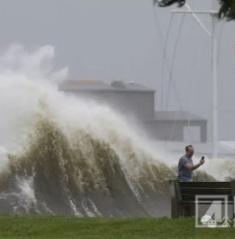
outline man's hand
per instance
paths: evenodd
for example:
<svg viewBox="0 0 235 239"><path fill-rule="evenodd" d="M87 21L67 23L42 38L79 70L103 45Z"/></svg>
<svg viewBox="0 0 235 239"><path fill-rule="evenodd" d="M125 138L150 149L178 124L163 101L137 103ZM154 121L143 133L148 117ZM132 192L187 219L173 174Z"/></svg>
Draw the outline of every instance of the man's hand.
<svg viewBox="0 0 235 239"><path fill-rule="evenodd" d="M201 159L199 164L202 165L205 163L204 155Z"/></svg>
<svg viewBox="0 0 235 239"><path fill-rule="evenodd" d="M188 170L193 171L203 165L205 162L204 156L203 156L198 164L194 165L189 163L185 164L185 166Z"/></svg>

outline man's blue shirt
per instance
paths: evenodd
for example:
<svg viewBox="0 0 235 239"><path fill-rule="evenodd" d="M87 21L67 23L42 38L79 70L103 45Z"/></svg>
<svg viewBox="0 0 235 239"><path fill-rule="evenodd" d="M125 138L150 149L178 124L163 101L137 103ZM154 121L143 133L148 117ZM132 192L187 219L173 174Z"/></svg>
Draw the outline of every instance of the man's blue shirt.
<svg viewBox="0 0 235 239"><path fill-rule="evenodd" d="M193 172L189 170L186 167L185 169L185 164L189 163L192 164L193 164L193 162L192 158L190 158L186 155L182 156L179 160L178 167L178 177L179 181L181 179L186 179L184 178L191 180L192 180L193 174Z"/></svg>

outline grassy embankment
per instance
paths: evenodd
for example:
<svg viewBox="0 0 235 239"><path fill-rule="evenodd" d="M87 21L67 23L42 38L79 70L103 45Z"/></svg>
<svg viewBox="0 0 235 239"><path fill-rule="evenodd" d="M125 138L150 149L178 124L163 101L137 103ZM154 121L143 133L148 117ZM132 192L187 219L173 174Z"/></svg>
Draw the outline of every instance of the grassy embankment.
<svg viewBox="0 0 235 239"><path fill-rule="evenodd" d="M58 217L44 216L36 217L0 216L0 238L13 239L13 238L22 239L32 238L43 239L58 239L62 238L67 239L88 239L92 238L99 239L121 239L125 238L132 239L150 239L148 238L171 239L226 239L235 238L235 228L217 229L196 229L194 226L194 219L152 219L148 218L142 219L117 219L95 218L86 218Z"/></svg>

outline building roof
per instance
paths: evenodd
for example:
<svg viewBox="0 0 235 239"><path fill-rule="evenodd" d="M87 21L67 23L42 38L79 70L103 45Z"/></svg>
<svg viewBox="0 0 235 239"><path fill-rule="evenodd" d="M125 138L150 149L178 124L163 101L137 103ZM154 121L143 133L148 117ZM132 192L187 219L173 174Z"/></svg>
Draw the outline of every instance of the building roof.
<svg viewBox="0 0 235 239"><path fill-rule="evenodd" d="M151 92L155 92L155 90L147 87L148 86L141 85L137 83L133 82L126 83L121 81L114 81L110 83L107 83L103 81L95 80L69 80L62 82L59 86L59 90L66 91L128 91Z"/></svg>
<svg viewBox="0 0 235 239"><path fill-rule="evenodd" d="M187 111L156 111L155 114L155 120L160 121L194 121L201 120L199 121L206 120L206 119L201 118L201 117Z"/></svg>

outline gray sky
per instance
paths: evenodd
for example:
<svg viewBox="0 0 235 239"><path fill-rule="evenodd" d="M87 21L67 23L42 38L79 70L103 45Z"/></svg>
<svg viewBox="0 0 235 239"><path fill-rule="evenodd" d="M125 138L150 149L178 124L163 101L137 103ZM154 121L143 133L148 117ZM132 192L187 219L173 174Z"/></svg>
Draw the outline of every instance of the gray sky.
<svg viewBox="0 0 235 239"><path fill-rule="evenodd" d="M84 79L90 79L134 81L145 84L156 89L156 108L160 110L162 73L161 72L166 31L171 17L170 8L160 9L152 6L152 0L36 0L0 0L0 44L4 46L11 43L19 43L30 47L50 44L55 47L56 55L56 67L69 66L71 78ZM210 120L212 115L211 44L211 40L190 15L185 16L175 58L171 84L169 84L169 69L172 62L172 56L182 16L178 15L174 17L167 46L167 53L165 58L164 81L164 105L166 105L167 92L170 87L168 110L188 110L206 118ZM235 100L235 54L234 47L235 41L234 22L230 23L222 23L222 33L220 38L219 63L219 87L220 139L235 139L235 108L234 104ZM195 9L209 9L211 4L211 0L192 0L187 2ZM211 23L209 17L204 16L200 17L209 29Z"/></svg>

